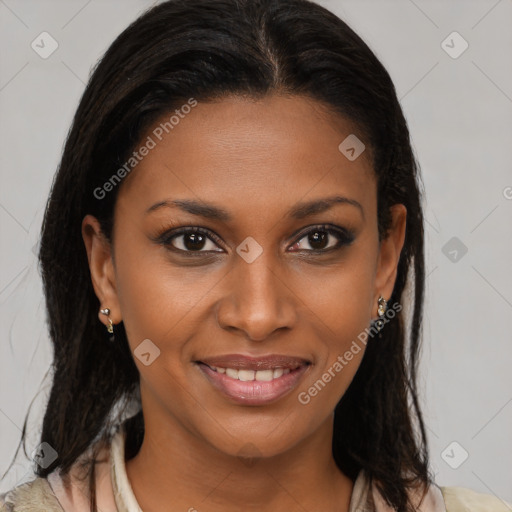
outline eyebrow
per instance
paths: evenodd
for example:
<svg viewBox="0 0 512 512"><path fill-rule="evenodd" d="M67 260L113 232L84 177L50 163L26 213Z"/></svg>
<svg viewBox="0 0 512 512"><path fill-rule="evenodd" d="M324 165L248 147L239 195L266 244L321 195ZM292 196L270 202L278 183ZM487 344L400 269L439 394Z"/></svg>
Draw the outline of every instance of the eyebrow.
<svg viewBox="0 0 512 512"><path fill-rule="evenodd" d="M146 215L163 207L172 208L178 208L191 214L214 220L221 221L226 223L232 221L234 217L225 210L213 204L191 200L163 200L153 205L146 210ZM341 196L332 196L330 197L299 203L289 210L286 216L295 219L302 219L306 217L326 211L337 204L344 204L351 205L359 209L364 220L364 210L361 204L356 200Z"/></svg>

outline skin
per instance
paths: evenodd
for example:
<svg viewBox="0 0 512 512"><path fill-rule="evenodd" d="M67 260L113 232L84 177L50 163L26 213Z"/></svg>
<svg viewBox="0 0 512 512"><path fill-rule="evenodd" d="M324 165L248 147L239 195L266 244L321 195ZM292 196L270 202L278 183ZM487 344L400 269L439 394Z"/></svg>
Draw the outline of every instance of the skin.
<svg viewBox="0 0 512 512"><path fill-rule="evenodd" d="M347 159L337 148L350 133L360 133L346 120L329 112L319 103L306 97L273 95L259 100L231 97L209 103L199 103L142 161L122 183L116 205L112 247L104 240L97 220L88 214L82 224L93 284L102 307L110 307L113 324L123 321L132 351L147 338L160 349L160 355L147 367L134 357L140 373L141 396L146 432L140 452L125 467L139 505L147 511L314 511L347 511L354 483L336 467L331 450L334 409L354 377L364 353L364 348L305 406L298 401L298 392L305 391L344 353L377 315L377 297L391 297L405 233L406 208L402 205L392 207L392 230L380 244L378 239L376 183L367 149L355 162ZM193 361L232 353L251 355L282 354L302 357L312 362L296 389L275 402L258 407L235 404L211 385ZM179 236L166 246L153 240L164 232L184 226L206 228L220 237L220 243L206 238L200 254L186 255L188 236ZM185 198L217 205L234 217L228 222L205 218L174 207L163 207L145 213L156 202ZM287 212L298 203L339 195L359 202L361 209L345 202L301 219L288 218ZM324 254L314 254L308 236L320 223L353 231L355 240L332 251L339 241L334 230L324 243ZM264 250L250 265L235 250L250 235ZM99 319L107 326L108 319L99 313ZM240 459L241 452L253 458Z"/></svg>

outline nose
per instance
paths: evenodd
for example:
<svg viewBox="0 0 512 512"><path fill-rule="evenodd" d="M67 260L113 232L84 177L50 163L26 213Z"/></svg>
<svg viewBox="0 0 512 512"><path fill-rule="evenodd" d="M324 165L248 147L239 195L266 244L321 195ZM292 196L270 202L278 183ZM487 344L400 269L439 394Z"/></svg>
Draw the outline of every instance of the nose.
<svg viewBox="0 0 512 512"><path fill-rule="evenodd" d="M297 312L298 298L291 289L285 278L284 272L278 270L279 266L275 265L271 269L269 259L264 257L265 252L252 263L248 263L241 258L236 262L234 267L225 279L222 298L218 301L216 313L219 326L226 330L242 332L246 338L252 341L264 341L276 331L292 329L298 318Z"/></svg>

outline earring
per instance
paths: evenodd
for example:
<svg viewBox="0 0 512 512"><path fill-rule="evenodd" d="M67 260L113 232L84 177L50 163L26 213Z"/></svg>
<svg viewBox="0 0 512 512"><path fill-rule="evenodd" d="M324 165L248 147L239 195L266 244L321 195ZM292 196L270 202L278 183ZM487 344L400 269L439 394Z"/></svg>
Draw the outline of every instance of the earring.
<svg viewBox="0 0 512 512"><path fill-rule="evenodd" d="M387 301L381 296L379 296L378 303L378 308L377 312L379 317L375 322L376 326L379 331L383 328L384 324L384 320L382 318L385 314L387 307Z"/></svg>
<svg viewBox="0 0 512 512"><path fill-rule="evenodd" d="M111 318L110 317L110 309L108 308L102 308L104 309L100 309L100 313L106 316L107 316L109 324L107 327L107 330L109 334L113 334L113 323ZM110 340L112 341L114 340L114 336L111 336Z"/></svg>

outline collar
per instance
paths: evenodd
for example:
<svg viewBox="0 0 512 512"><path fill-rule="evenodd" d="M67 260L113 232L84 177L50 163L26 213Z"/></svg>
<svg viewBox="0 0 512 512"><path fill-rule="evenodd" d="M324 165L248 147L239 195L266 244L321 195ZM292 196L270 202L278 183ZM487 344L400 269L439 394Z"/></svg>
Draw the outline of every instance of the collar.
<svg viewBox="0 0 512 512"><path fill-rule="evenodd" d="M96 480L98 507L103 512L143 512L137 501L127 475L125 461L125 427L123 423L113 437L110 448L110 458L106 452L102 462L97 463L96 469L97 473ZM387 504L374 484L371 489L365 471L361 470L358 475L354 484L348 512L394 512L394 509ZM53 472L47 478L64 511L75 512L89 511L89 507L87 499L87 480L67 488L57 472ZM416 508L417 512L446 512L445 505L441 489L433 483L421 504Z"/></svg>

